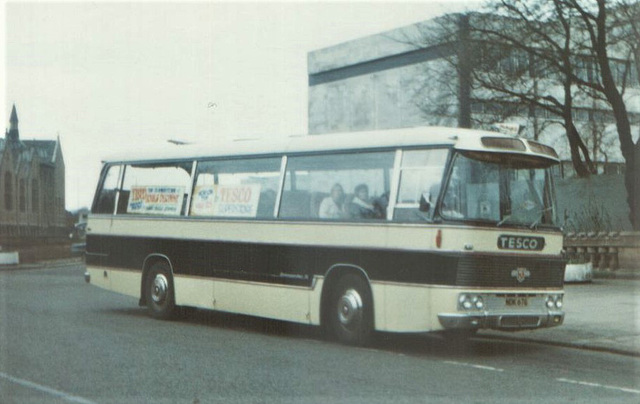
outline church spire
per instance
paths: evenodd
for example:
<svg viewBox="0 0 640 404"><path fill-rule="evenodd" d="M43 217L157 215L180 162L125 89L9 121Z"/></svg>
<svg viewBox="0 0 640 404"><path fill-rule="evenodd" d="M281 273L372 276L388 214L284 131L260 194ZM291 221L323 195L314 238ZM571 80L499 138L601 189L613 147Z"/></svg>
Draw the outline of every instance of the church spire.
<svg viewBox="0 0 640 404"><path fill-rule="evenodd" d="M12 110L10 118L10 127L8 132L7 133L7 140L10 141L19 141L18 119L15 105L14 103Z"/></svg>

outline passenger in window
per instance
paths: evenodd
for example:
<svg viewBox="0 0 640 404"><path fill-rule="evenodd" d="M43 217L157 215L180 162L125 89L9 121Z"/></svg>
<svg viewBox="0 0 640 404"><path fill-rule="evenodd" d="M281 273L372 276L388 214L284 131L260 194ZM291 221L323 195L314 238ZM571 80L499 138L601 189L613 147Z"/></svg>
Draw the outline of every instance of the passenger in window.
<svg viewBox="0 0 640 404"><path fill-rule="evenodd" d="M345 217L345 213L344 204L345 196L343 188L340 184L336 183L331 190L330 196L324 198L320 206L318 214L318 218L331 219L337 219Z"/></svg>
<svg viewBox="0 0 640 404"><path fill-rule="evenodd" d="M372 204L374 208L376 218L385 218L387 213L387 209L389 204L389 198L391 192L387 191L377 198L378 199L373 200Z"/></svg>
<svg viewBox="0 0 640 404"><path fill-rule="evenodd" d="M354 197L352 201L349 205L349 216L352 218L362 218L366 219L379 217L373 205L369 201L368 186L365 184L361 184L356 186L354 190Z"/></svg>

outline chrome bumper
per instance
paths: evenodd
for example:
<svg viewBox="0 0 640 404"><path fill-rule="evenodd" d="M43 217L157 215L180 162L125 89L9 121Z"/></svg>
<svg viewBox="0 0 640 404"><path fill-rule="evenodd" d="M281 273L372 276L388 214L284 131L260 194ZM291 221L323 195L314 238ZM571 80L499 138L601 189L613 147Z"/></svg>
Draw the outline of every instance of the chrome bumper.
<svg viewBox="0 0 640 404"><path fill-rule="evenodd" d="M438 314L438 318L441 325L446 329L493 329L507 331L530 330L530 329L554 327L562 324L564 320L564 312L560 311L550 311L546 313L497 314L487 313L446 313Z"/></svg>

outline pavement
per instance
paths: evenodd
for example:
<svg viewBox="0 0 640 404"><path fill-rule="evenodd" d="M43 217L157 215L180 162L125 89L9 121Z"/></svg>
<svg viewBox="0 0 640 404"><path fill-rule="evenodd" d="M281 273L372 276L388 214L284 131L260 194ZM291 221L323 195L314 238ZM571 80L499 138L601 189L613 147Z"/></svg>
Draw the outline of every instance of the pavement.
<svg viewBox="0 0 640 404"><path fill-rule="evenodd" d="M50 269L57 268L79 263L83 263L83 257L69 257L71 258L56 259L52 260L42 261L31 263L24 263L12 265L0 265L0 271L5 270L9 271L16 270Z"/></svg>
<svg viewBox="0 0 640 404"><path fill-rule="evenodd" d="M565 283L565 294L564 299L565 319L563 325L557 327L512 333L496 331L481 331L477 336L492 338L515 340L607 352L640 357L640 279L634 272L621 272L614 278L609 275L603 278L597 274L591 283Z"/></svg>
<svg viewBox="0 0 640 404"><path fill-rule="evenodd" d="M613 273L595 273L593 281L586 283L565 283L565 294L564 299L565 319L563 325L551 328L516 332L505 332L489 330L479 332L478 338L500 339L592 350L640 357L640 273L636 271L617 271ZM44 269L59 267L80 262L81 258L70 258L70 259L9 266L0 266L0 270Z"/></svg>

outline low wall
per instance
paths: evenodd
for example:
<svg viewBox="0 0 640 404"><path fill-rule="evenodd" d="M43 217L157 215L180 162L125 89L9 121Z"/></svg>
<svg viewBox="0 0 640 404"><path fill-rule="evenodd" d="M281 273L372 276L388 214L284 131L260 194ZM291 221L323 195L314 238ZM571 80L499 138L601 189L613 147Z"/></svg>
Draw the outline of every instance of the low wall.
<svg viewBox="0 0 640 404"><path fill-rule="evenodd" d="M0 266L5 265L14 265L19 264L19 253L17 252L6 252L0 251Z"/></svg>
<svg viewBox="0 0 640 404"><path fill-rule="evenodd" d="M640 272L640 232L625 232L595 233L568 233L564 238L564 248L567 258L572 261L592 262L594 269L598 270L615 271L622 269Z"/></svg>
<svg viewBox="0 0 640 404"><path fill-rule="evenodd" d="M13 239L8 243L4 243L0 244L0 252L16 252L19 256L20 263L32 263L42 261L54 260L64 258L68 258L72 256L71 243L69 239L61 238L40 238L28 239L25 238L21 239Z"/></svg>

